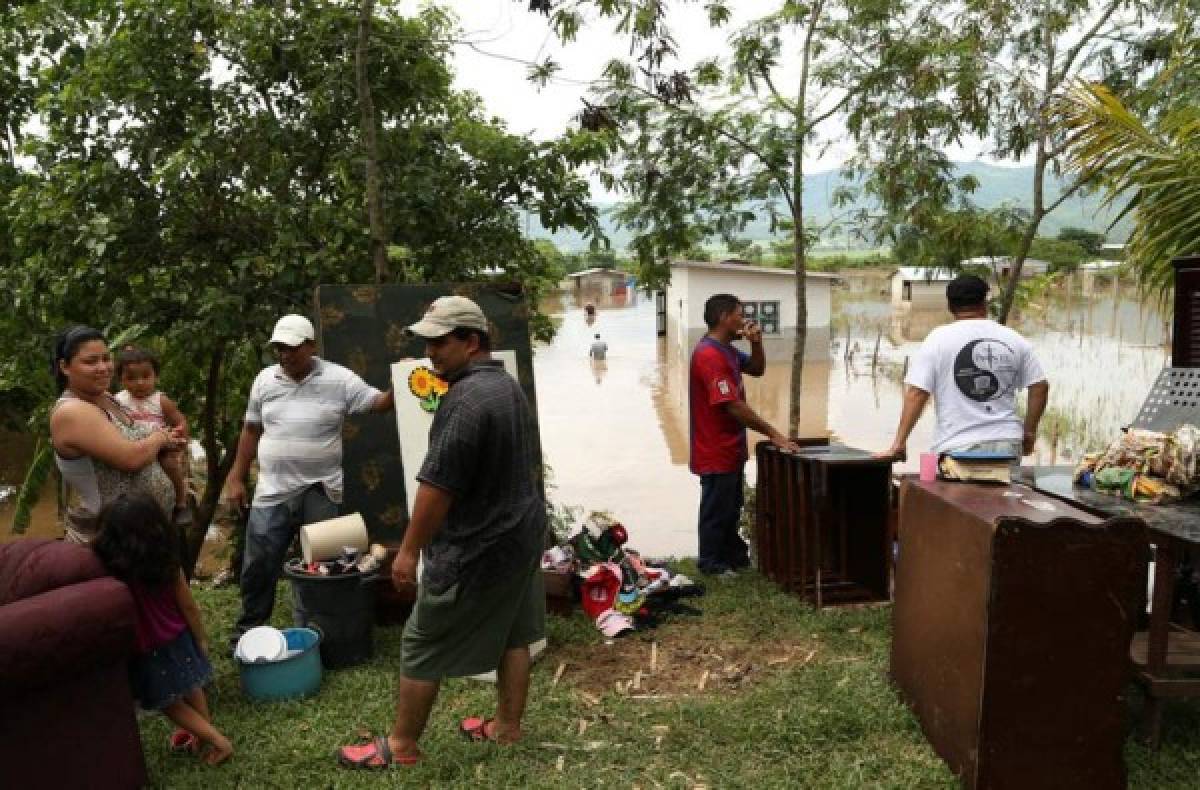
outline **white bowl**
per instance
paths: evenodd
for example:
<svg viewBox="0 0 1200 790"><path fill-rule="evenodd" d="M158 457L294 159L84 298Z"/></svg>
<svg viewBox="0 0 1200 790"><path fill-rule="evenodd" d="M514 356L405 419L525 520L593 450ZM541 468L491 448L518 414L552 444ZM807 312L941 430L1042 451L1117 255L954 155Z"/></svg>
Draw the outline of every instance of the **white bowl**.
<svg viewBox="0 0 1200 790"><path fill-rule="evenodd" d="M284 633L280 630L271 626L260 626L248 630L239 639L235 652L236 657L243 662L254 663L265 661L277 661L283 659L287 652L287 642Z"/></svg>

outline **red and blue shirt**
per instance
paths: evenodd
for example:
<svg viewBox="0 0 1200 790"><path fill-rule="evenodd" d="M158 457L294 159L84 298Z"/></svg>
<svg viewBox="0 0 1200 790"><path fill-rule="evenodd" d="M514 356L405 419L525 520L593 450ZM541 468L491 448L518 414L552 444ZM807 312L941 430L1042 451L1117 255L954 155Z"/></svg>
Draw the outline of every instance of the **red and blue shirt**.
<svg viewBox="0 0 1200 790"><path fill-rule="evenodd" d="M691 445L690 470L697 475L735 472L747 459L747 436L745 427L727 411L726 403L745 400L742 372L750 359L748 354L705 335L696 346L691 356L689 378L690 426Z"/></svg>

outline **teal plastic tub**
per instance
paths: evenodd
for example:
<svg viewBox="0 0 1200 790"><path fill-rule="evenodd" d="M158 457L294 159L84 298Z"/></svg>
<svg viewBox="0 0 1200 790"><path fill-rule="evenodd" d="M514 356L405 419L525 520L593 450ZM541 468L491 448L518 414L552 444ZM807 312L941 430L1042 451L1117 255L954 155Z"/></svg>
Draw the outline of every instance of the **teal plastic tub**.
<svg viewBox="0 0 1200 790"><path fill-rule="evenodd" d="M287 641L288 650L301 652L279 661L252 663L238 660L242 690L249 698L262 701L291 699L313 695L319 690L322 677L322 667L319 648L322 635L310 628L286 628L283 632Z"/></svg>

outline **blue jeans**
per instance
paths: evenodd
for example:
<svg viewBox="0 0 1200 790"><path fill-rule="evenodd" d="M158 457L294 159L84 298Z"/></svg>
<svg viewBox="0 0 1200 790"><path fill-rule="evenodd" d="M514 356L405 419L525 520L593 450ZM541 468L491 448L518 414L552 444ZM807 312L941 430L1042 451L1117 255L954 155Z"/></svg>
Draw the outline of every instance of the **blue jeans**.
<svg viewBox="0 0 1200 790"><path fill-rule="evenodd" d="M249 629L267 622L273 611L276 587L287 551L299 529L302 525L337 517L339 506L329 499L320 484L309 487L283 503L262 507L252 507L247 523L241 579L242 612L235 626L235 638Z"/></svg>
<svg viewBox="0 0 1200 790"><path fill-rule="evenodd" d="M698 522L698 569L705 573L719 573L725 570L742 568L749 566L749 546L739 535L739 525L743 502L743 468L739 467L736 471L726 473L700 474L701 494Z"/></svg>

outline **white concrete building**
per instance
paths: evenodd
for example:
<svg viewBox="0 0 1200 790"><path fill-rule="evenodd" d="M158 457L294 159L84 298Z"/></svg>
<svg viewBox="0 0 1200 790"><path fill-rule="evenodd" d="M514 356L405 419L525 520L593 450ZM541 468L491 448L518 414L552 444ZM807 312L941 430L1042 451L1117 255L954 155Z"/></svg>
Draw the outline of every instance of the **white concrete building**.
<svg viewBox="0 0 1200 790"><path fill-rule="evenodd" d="M759 323L764 329L764 347L769 360L790 359L795 335L796 298L795 275L792 270L737 263L717 263L674 260L671 264L671 281L660 304L660 322L669 341L684 349L690 349L707 330L703 315L705 301L716 293L731 293L741 300L745 315ZM832 287L837 278L831 274L808 272L806 280L807 328L806 358L828 359Z"/></svg>
<svg viewBox="0 0 1200 790"><path fill-rule="evenodd" d="M911 267L901 266L891 276L891 302L894 307L931 308L944 308L946 304L945 290L947 285L958 274L950 269L937 267Z"/></svg>

